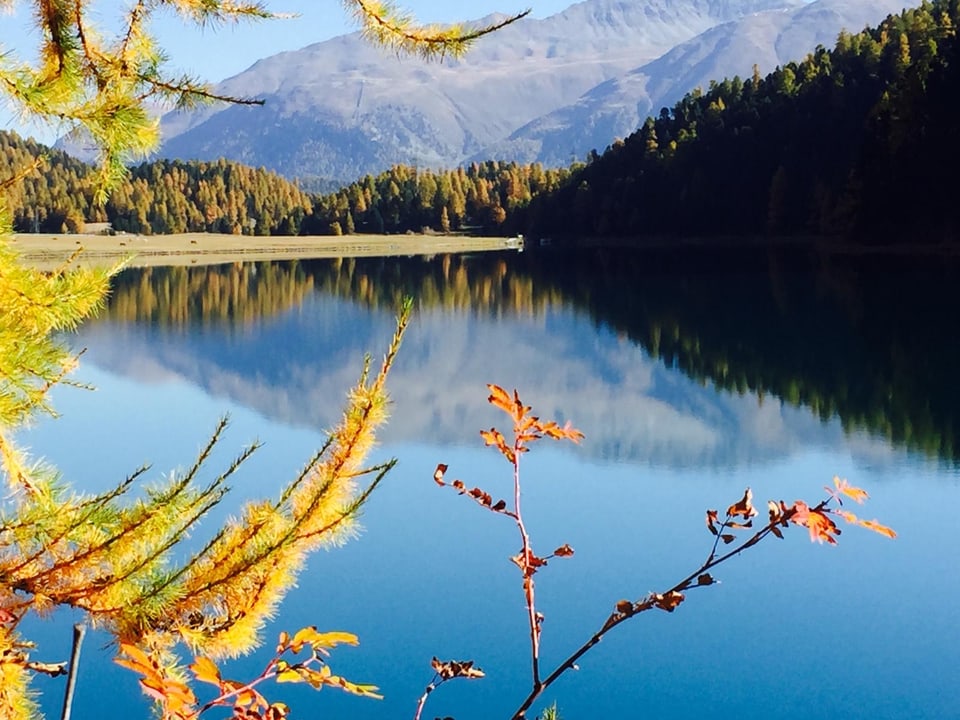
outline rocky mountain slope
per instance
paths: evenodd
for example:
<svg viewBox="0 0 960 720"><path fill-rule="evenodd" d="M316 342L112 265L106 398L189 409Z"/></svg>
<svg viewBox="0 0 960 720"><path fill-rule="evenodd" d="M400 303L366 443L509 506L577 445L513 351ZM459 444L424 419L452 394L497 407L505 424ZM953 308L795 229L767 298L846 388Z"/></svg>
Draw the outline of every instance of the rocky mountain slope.
<svg viewBox="0 0 960 720"><path fill-rule="evenodd" d="M857 0L819 0L796 8L753 13L734 21L716 26L674 48L654 61L630 70L593 88L571 104L545 114L515 131L510 137L483 150L477 158L507 158L525 162L540 161L550 165L564 165L594 149L601 150L615 138L628 136L648 117L673 104L696 87L706 88L711 81L739 75L742 79L750 77L755 64L763 75L780 65L801 59L819 45L832 48L841 29L858 31L903 8L903 0L878 0L868 3Z"/></svg>
<svg viewBox="0 0 960 720"><path fill-rule="evenodd" d="M164 143L159 155L185 159L213 159L221 157L274 170L291 177L351 180L398 163L448 168L473 158L506 157L563 164L632 131L649 111L716 77L748 73L755 61L764 70L809 51L818 43L831 44L841 27L860 27L887 14L899 0L821 0L807 5L800 0L586 0L546 19L527 19L486 39L463 61L428 64L412 58L401 59L367 44L356 33L267 58L216 87L223 93L264 98L265 107L213 106L190 114L172 113L163 118Z"/></svg>

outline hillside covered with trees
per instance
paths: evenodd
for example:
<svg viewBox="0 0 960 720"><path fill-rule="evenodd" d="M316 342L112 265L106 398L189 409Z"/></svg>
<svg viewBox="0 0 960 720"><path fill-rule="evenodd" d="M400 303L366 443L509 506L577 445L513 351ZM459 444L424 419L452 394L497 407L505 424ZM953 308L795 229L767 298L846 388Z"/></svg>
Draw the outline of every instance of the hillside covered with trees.
<svg viewBox="0 0 960 720"><path fill-rule="evenodd" d="M470 230L481 233L498 232L509 214L529 203L533 196L556 191L570 175L571 169L547 170L539 164L524 165L493 161L442 172L397 166L374 177L369 175L339 190L323 195L313 195L274 173L223 160L212 162L156 161L135 166L102 207L94 203L95 169L60 152L0 131L0 174L11 175L43 157L42 171L30 174L23 182L4 189L16 229L21 232L80 232L88 222L110 222L116 231L149 234L208 232L254 235L309 235L420 232L427 228L439 232Z"/></svg>
<svg viewBox="0 0 960 720"><path fill-rule="evenodd" d="M94 203L94 170L64 154L0 132L0 173L11 174L44 156L44 170L5 190L18 231L79 231L86 222L110 222L115 230L147 234L193 232L274 235L469 231L480 234L609 237L766 234L902 238L909 233L928 241L953 238L960 223L946 171L960 162L956 139L960 123L952 109L958 89L958 0L925 1L921 6L889 17L877 27L854 34L842 32L833 51L820 47L801 61L783 66L766 76L726 79L691 93L603 152L562 170L495 160L440 172L399 166L323 195L310 194L276 174L222 160L215 162L158 161L135 166L102 208Z"/></svg>
<svg viewBox="0 0 960 720"><path fill-rule="evenodd" d="M953 237L960 226L960 217L947 173L960 159L956 138L960 125L954 109L960 85L957 0L924 1L920 6L889 17L877 27L854 34L842 32L833 51L820 47L800 62L790 63L763 77L727 79L685 96L672 110L664 109L623 142L617 142L574 175L559 192L536 199L522 215L510 219L509 225L529 232L594 236L759 234L857 235L864 239L922 233L929 241Z"/></svg>

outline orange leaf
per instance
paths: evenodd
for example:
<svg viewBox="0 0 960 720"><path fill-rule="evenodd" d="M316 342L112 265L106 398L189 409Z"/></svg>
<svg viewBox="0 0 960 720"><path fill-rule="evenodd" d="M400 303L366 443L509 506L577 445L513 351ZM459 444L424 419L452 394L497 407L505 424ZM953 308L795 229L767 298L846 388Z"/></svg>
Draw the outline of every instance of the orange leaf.
<svg viewBox="0 0 960 720"><path fill-rule="evenodd" d="M494 446L501 447L505 446L505 440L503 435L496 428L492 428L488 431L484 430L480 432L481 436L484 440L487 446Z"/></svg>
<svg viewBox="0 0 960 720"><path fill-rule="evenodd" d="M300 629L295 635L290 645L293 653L299 653L303 646L308 644L316 651L332 648L339 644L359 645L359 640L354 634L343 632L331 632L319 633L314 625Z"/></svg>
<svg viewBox="0 0 960 720"><path fill-rule="evenodd" d="M142 674L151 673L156 673L157 669L156 663L149 658L141 649L134 645L121 642L120 647L121 653L127 656L127 659L117 659L115 662Z"/></svg>
<svg viewBox="0 0 960 720"><path fill-rule="evenodd" d="M834 522L821 510L810 508L804 501L796 501L793 506L795 511L790 521L808 528L812 542L836 544L836 538L841 532Z"/></svg>
<svg viewBox="0 0 960 720"><path fill-rule="evenodd" d="M878 533L893 539L897 537L897 533L891 528L878 523L877 521L859 520L859 524L864 527Z"/></svg>
<svg viewBox="0 0 960 720"><path fill-rule="evenodd" d="M574 555L574 550L569 544L565 544L554 550L553 555L557 557L568 557Z"/></svg>
<svg viewBox="0 0 960 720"><path fill-rule="evenodd" d="M442 463L438 464L434 474L434 480L437 484L441 486L445 485L444 480L444 474L449 467L445 464Z"/></svg>
<svg viewBox="0 0 960 720"><path fill-rule="evenodd" d="M522 435L532 428L542 432L543 428L540 423L538 417L532 416L526 418L515 427L514 432L518 435Z"/></svg>
<svg viewBox="0 0 960 720"><path fill-rule="evenodd" d="M146 695L152 700L159 703L166 703L167 697L163 684L156 678L143 678L138 681L142 691Z"/></svg>
<svg viewBox="0 0 960 720"><path fill-rule="evenodd" d="M339 631L332 631L317 634L311 639L310 644L316 649L321 647L326 648L333 648L340 644L345 644L353 646L359 645L359 640L357 636L351 633Z"/></svg>
<svg viewBox="0 0 960 720"><path fill-rule="evenodd" d="M508 446L504 437L496 428L492 428L488 431L481 431L480 433L487 446L495 446L499 451L509 462L513 463L515 458L513 450Z"/></svg>
<svg viewBox="0 0 960 720"><path fill-rule="evenodd" d="M837 475L832 479L836 490L832 490L828 487L824 488L832 495L837 498L838 502L842 502L840 495L844 495L861 505L869 496L867 492L860 488L851 486L846 479L840 479Z"/></svg>
<svg viewBox="0 0 960 720"><path fill-rule="evenodd" d="M515 421L518 422L528 414L532 408L529 406L524 406L519 397L518 391L514 388L513 395L513 408L511 414Z"/></svg>
<svg viewBox="0 0 960 720"><path fill-rule="evenodd" d="M514 407L510 397L506 391L498 385L492 384L488 384L487 386L491 393L488 399L489 403L501 409L512 416Z"/></svg>
<svg viewBox="0 0 960 720"><path fill-rule="evenodd" d="M856 515L850 512L837 509L833 509L835 510L831 510L832 513L842 518L847 522L853 524L857 524L859 520Z"/></svg>
<svg viewBox="0 0 960 720"><path fill-rule="evenodd" d="M377 699L383 699L383 695L378 693L379 687L375 685L354 683L343 678L339 678L339 686L347 692L355 695ZM463 675L460 677L483 677L483 672L478 669L474 671L480 675Z"/></svg>
<svg viewBox="0 0 960 720"><path fill-rule="evenodd" d="M189 666L195 677L200 682L204 682L219 687L221 683L221 676L219 668L213 661L208 658L200 656L195 659L194 663Z"/></svg>
<svg viewBox="0 0 960 720"><path fill-rule="evenodd" d="M573 427L570 421L566 422L563 428L559 428L557 431L558 436L578 444L584 437L584 435L580 430Z"/></svg>

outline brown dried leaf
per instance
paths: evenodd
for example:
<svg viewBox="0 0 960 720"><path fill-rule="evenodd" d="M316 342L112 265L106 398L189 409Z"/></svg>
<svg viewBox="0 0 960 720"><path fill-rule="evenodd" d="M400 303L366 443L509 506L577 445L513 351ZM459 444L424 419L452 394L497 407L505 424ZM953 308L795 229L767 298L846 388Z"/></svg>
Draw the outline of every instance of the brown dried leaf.
<svg viewBox="0 0 960 720"><path fill-rule="evenodd" d="M748 519L758 514L752 503L752 490L747 486L743 498L736 503L730 506L727 511L728 516L734 517L739 516Z"/></svg>
<svg viewBox="0 0 960 720"><path fill-rule="evenodd" d="M770 522L774 522L779 521L782 516L783 512L781 505L773 501L768 501L768 510L769 518Z"/></svg>
<svg viewBox="0 0 960 720"><path fill-rule="evenodd" d="M709 530L712 534L717 535L718 531L716 525L719 522L718 517L718 511L708 509L706 512L706 524Z"/></svg>
<svg viewBox="0 0 960 720"><path fill-rule="evenodd" d="M445 485L444 478L444 473L448 470L448 465L442 463L438 464L434 474L434 480L438 485L443 486Z"/></svg>
<svg viewBox="0 0 960 720"><path fill-rule="evenodd" d="M483 678L485 674L479 667L475 667L474 661L441 661L435 657L431 660L431 666L441 679L446 680L457 678L476 679Z"/></svg>
<svg viewBox="0 0 960 720"><path fill-rule="evenodd" d="M657 594L654 597L656 607L657 607L668 612L673 612L679 604L685 600L685 596L681 593L677 591L672 591L664 595Z"/></svg>
<svg viewBox="0 0 960 720"><path fill-rule="evenodd" d="M553 555L557 557L568 557L574 555L574 550L569 544L565 544L554 550Z"/></svg>
<svg viewBox="0 0 960 720"><path fill-rule="evenodd" d="M538 568L547 565L547 560L534 554L531 552L528 557L528 562L531 568Z"/></svg>

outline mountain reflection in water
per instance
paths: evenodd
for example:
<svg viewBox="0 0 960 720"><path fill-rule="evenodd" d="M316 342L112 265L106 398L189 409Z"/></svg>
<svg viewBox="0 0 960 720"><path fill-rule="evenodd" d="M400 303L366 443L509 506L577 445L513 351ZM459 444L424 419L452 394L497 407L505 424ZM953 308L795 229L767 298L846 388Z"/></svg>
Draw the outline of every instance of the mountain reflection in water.
<svg viewBox="0 0 960 720"><path fill-rule="evenodd" d="M737 718L799 720L817 717L942 720L960 708L958 612L960 538L948 509L960 503L956 466L957 342L950 331L957 307L951 266L844 262L763 254L702 257L609 250L132 270L119 277L107 313L82 328L76 342L89 348L78 376L102 388L93 394L61 389L55 403L65 416L26 437L84 491L107 487L146 459L162 471L188 459L220 413L230 411L234 425L221 451L228 463L236 447L258 436L266 445L238 475L228 499L191 536L198 543L247 498L270 496L319 445L366 353L383 349L400 299L413 296L418 310L389 383L395 406L376 455L400 460L364 510L364 534L334 552L316 554L264 638L310 624L359 634L362 646L334 653L333 672L380 685L386 698L379 702L282 686L269 691L304 717L348 717L354 720L411 717L434 656L476 660L488 674L483 681L446 686L432 696L426 713L468 720L508 717L527 687L527 640L517 570L506 559L518 549L510 528L431 482L437 462L449 463L451 475L503 494L509 469L479 438L478 430L503 421L485 402L487 381L516 388L541 416L573 421L586 435L583 445L541 446L524 459L526 513L537 549L569 542L577 554L536 576L544 613L544 662L556 662L598 627L616 601L666 587L702 561L712 539L703 525L703 511L736 501L749 484L758 500L814 498L836 472L872 492L866 512L900 531L895 542L851 528L836 549L811 545L802 531L754 550L714 573L723 583L694 593L677 612L648 615L618 629L551 690L564 718L655 717L696 720L714 708L736 708ZM112 649L96 638L86 646L76 717L143 718L149 711L130 673L111 664ZM62 654L70 625L37 624L45 658ZM259 673L262 654L230 666L233 678ZM51 718L59 710L53 689L43 707Z"/></svg>
<svg viewBox="0 0 960 720"><path fill-rule="evenodd" d="M960 340L949 329L960 308L952 265L938 262L909 267L880 260L846 263L793 255L728 253L693 262L682 254L606 249L548 253L346 260L129 271L119 278L105 320L115 341L91 342L98 361L125 365L134 373L159 363L219 392L233 395L286 422L325 427L332 420L330 402L362 354L387 334L394 309L406 295L416 299L419 314L395 375L394 392L406 420L387 432L454 443L472 438L476 390L491 381L516 386L554 410L574 406L596 431L593 451L606 456L669 462L671 453L697 463L709 457L721 461L756 451L731 447L722 428L752 424L773 434L785 422L791 434L811 432L806 410L823 420L837 417L845 431L862 431L951 463L958 459L957 424L960 390L952 375L960 363ZM675 384L677 368L705 389ZM102 325L90 324L85 334L103 336Z"/></svg>

